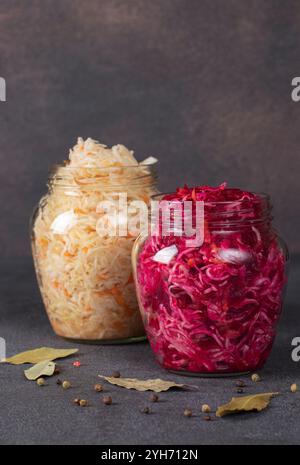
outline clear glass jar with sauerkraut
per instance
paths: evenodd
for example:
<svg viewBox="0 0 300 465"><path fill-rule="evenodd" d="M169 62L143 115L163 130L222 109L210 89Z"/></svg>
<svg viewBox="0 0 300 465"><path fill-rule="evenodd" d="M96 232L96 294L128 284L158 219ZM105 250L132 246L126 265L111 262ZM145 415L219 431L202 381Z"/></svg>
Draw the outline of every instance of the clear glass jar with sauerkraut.
<svg viewBox="0 0 300 465"><path fill-rule="evenodd" d="M151 196L157 192L156 183L156 159L150 157L143 162L138 163L132 152L122 145L117 145L109 148L91 139L84 140L79 138L76 145L70 151L69 160L53 168L48 183L48 192L41 200L32 217L32 249L37 276L44 304L52 326L57 335L70 339L101 343L137 341L144 338L144 330L137 303L131 265L131 250L135 238L128 226L128 221L139 223L139 212L134 206L128 209L128 205L138 200L148 205ZM108 206L115 205L118 211L108 212Z"/></svg>
<svg viewBox="0 0 300 465"><path fill-rule="evenodd" d="M287 280L286 264L288 257L287 248L272 226L271 205L267 195L228 188L223 184L218 187L200 186L193 188L184 187L171 194L157 196L159 206L168 207L171 212L170 218L177 226L164 234L164 217L156 216L159 220L148 234L139 236L133 248L133 260L138 297L148 339L159 363L166 369L180 373L209 376L238 374L257 370L264 364L270 354L282 308L284 291ZM175 207L184 208L187 201L192 207L187 218L192 220L193 225L197 224L197 202L203 202L203 223L199 222L203 231L203 243L189 244L195 236L184 233L178 234L178 218ZM196 225L193 235L198 232Z"/></svg>

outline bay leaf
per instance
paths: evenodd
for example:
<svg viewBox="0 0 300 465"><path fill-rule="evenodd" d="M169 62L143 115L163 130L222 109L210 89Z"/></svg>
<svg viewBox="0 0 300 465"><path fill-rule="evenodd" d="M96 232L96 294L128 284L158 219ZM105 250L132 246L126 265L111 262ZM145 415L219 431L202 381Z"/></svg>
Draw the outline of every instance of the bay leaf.
<svg viewBox="0 0 300 465"><path fill-rule="evenodd" d="M52 376L55 370L55 363L52 361L47 360L38 363L26 370L24 370L25 377L29 380L35 380L42 376Z"/></svg>
<svg viewBox="0 0 300 465"><path fill-rule="evenodd" d="M268 406L270 401L273 396L280 394L277 392L270 392L268 393L263 393L245 396L233 397L229 403L219 406L216 412L216 416L221 417L225 415L242 412L249 411L260 411L264 409Z"/></svg>
<svg viewBox="0 0 300 465"><path fill-rule="evenodd" d="M76 353L79 349L60 349L44 347L30 350L17 354L12 357L4 359L3 362L6 363L10 363L16 365L27 363L34 363L32 364L38 363L42 361L49 361L54 360L58 358L63 358Z"/></svg>
<svg viewBox="0 0 300 465"><path fill-rule="evenodd" d="M111 384L119 386L128 389L134 389L138 391L146 391L148 390L156 392L160 392L169 390L171 388L179 388L183 389L187 387L186 385L182 384L178 384L174 382L158 379L152 379L144 380L133 378L121 378L109 377L98 375L99 377L104 379Z"/></svg>

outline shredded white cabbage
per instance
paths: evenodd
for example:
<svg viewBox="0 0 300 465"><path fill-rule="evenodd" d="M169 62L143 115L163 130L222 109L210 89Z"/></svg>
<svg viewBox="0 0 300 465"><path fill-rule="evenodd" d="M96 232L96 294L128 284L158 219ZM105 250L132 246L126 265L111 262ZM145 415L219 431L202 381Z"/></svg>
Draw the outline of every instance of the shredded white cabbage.
<svg viewBox="0 0 300 465"><path fill-rule="evenodd" d="M149 166L137 162L132 152L122 145L109 148L89 138L85 141L80 137L70 153L68 163L64 166L59 166L50 183L50 192L40 203L33 229L33 250L36 268L46 309L52 325L56 333L64 337L89 340L110 340L141 336L144 331L136 299L131 267L131 250L135 238L128 235L124 237L99 236L96 230L97 224L103 212L97 207L101 201L115 200L117 192L127 192L128 200L143 200L148 203L152 194L157 193Z"/></svg>
<svg viewBox="0 0 300 465"><path fill-rule="evenodd" d="M169 264L172 260L178 253L178 249L177 249L176 245L171 245L173 246L166 247L158 251L151 259L159 263L165 264Z"/></svg>

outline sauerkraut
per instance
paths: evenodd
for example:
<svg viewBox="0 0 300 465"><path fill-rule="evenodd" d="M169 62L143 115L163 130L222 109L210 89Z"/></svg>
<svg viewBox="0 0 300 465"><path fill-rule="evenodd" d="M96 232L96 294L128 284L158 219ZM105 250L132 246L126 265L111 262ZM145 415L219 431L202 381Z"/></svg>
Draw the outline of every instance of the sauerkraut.
<svg viewBox="0 0 300 465"><path fill-rule="evenodd" d="M152 170L155 159L151 157L139 164L132 153L124 145L118 145L108 148L94 140L79 138L76 145L70 152L69 159L65 164L55 167L49 182L49 192L41 201L34 217L32 240L35 264L42 295L49 318L55 332L62 337L86 340L120 340L142 336L144 331L136 299L130 259L134 237L129 233L125 236L100 235L97 226L102 217L108 230L111 226L99 204L103 201L116 200L117 193L126 193L129 200L142 200L148 204L151 195L157 192Z"/></svg>
<svg viewBox="0 0 300 465"><path fill-rule="evenodd" d="M192 189L187 186L161 198L170 202L204 200L204 243L198 247L187 247L187 237L174 235L162 236L160 224L155 234L146 238L137 251L137 284L140 303L147 335L153 351L161 365L167 369L198 373L228 373L245 372L258 369L267 359L274 339L276 326L282 308L282 294L285 281L285 251L270 226L270 208L267 197L237 189L229 189L223 184L216 188L202 186Z"/></svg>

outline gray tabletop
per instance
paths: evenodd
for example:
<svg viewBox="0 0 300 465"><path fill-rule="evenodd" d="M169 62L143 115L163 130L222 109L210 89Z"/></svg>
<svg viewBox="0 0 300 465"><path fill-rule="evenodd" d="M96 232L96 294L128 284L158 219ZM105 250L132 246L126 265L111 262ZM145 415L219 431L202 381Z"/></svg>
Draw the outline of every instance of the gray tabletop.
<svg viewBox="0 0 300 465"><path fill-rule="evenodd" d="M0 365L0 444L116 444L171 445L190 444L294 444L300 442L300 392L293 394L288 391L292 382L297 382L300 387L300 364L291 360L291 339L300 335L300 328L298 296L298 286L300 275L300 261L292 263L286 303L277 338L270 358L261 373L262 379L261 383L253 383L247 376L243 378L247 383L245 393L280 391L282 395L273 399L269 408L262 412L234 415L211 421L204 421L200 412L201 405L206 402L213 408L227 401L235 394L235 379L206 379L181 377L164 371L156 364L147 343L118 346L99 346L72 344L56 337L49 326L37 287L30 258L2 261L0 284L0 335L6 339L8 357L20 351L43 346L60 347L79 347L78 356L58 361L61 371L60 378L70 380L72 388L65 391L56 384L56 377L48 378L46 387L38 387L35 382L28 382L23 375L24 366ZM102 395L93 390L94 384L99 381L98 374L110 375L114 369L129 377L152 378L157 377L197 385L198 391L170 391L160 394L158 403L148 403L149 393L130 391L114 386L106 385L106 393L113 397L113 405L107 406L101 402ZM89 400L89 406L84 409L75 405L71 402L76 396ZM190 418L183 417L183 410L189 406L195 414ZM151 415L146 415L139 411L146 406L151 406ZM76 359L80 359L81 365L78 369L71 364Z"/></svg>

